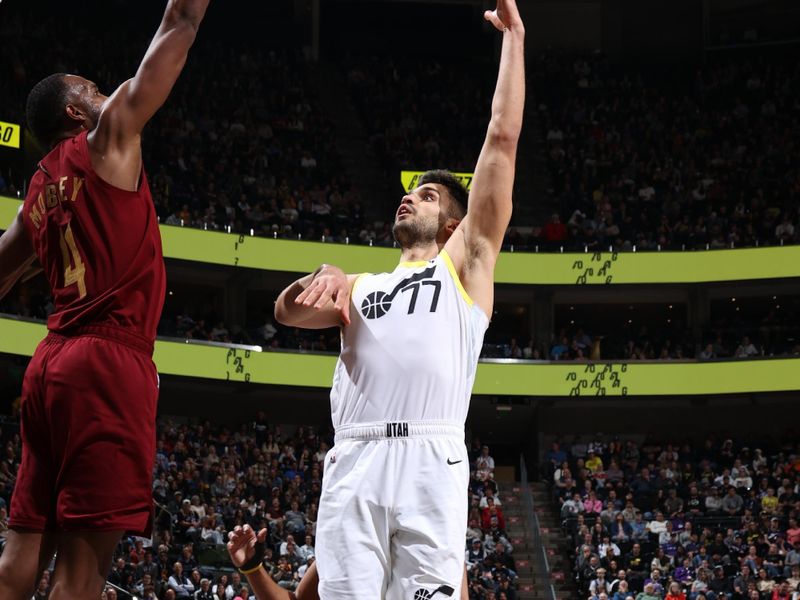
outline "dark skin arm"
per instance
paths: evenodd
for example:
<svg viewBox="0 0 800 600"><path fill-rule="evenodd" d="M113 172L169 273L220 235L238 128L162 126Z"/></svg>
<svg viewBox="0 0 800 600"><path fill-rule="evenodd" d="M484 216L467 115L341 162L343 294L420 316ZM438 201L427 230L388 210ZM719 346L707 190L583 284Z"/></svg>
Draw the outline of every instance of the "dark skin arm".
<svg viewBox="0 0 800 600"><path fill-rule="evenodd" d="M21 210L20 210L12 223L0 238L0 300L6 295L20 278L33 270L36 258L32 245L24 229Z"/></svg>
<svg viewBox="0 0 800 600"><path fill-rule="evenodd" d="M255 595L258 600L320 600L317 592L318 578L316 566L314 563L309 569L295 592L290 591L280 587L263 567L246 575ZM248 524L243 527L237 526L233 531L229 532L227 547L232 562L237 568L244 564L254 556L256 541L263 542L267 536L267 530L263 529L257 534Z"/></svg>
<svg viewBox="0 0 800 600"><path fill-rule="evenodd" d="M194 42L200 24L208 7L209 0L169 0L161 23L134 77L123 83L104 103L97 125L88 136L92 163L99 176L109 183L124 190L133 191L137 190L141 173L141 133L145 125L167 99L185 64L189 50Z"/></svg>
<svg viewBox="0 0 800 600"><path fill-rule="evenodd" d="M319 580L316 562L308 568L295 593L282 588L274 582L265 569L261 568L254 572L246 575L255 595L258 600L319 600L318 588ZM255 545L257 541L263 542L267 536L267 530L263 529L257 534L248 524L243 527L237 527L228 534L229 540L227 548L234 566L238 568L253 557ZM462 600L469 600L466 569L465 569L460 598Z"/></svg>
<svg viewBox="0 0 800 600"><path fill-rule="evenodd" d="M166 100L185 64L189 49L195 40L198 29L210 0L169 0L163 19L135 76L123 83L105 102L94 84L83 79L70 76L72 99L66 106L66 114L76 125L75 131L91 129L88 140L93 168L103 180L123 190L134 191L138 189L142 168L141 145L141 133L145 125ZM21 212L0 238L0 299L6 294L22 276L28 278L36 274L34 249L24 230ZM99 117L94 124L92 107L101 105Z"/></svg>

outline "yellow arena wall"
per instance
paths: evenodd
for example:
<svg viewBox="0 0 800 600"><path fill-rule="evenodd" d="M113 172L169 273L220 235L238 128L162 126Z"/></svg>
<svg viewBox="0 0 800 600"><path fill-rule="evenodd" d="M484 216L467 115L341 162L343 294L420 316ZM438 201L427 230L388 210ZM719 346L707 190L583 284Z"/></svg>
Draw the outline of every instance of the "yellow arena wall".
<svg viewBox="0 0 800 600"><path fill-rule="evenodd" d="M800 277L800 246L787 246L694 252L601 253L502 253L496 266L495 281L500 284L543 285L594 285L703 283ZM400 255L397 249L265 238L162 225L161 230L165 257L203 263L276 271L303 273L312 272L322 263L333 263L349 272L381 272L393 269ZM20 204L19 200L0 197L0 224L11 222Z"/></svg>

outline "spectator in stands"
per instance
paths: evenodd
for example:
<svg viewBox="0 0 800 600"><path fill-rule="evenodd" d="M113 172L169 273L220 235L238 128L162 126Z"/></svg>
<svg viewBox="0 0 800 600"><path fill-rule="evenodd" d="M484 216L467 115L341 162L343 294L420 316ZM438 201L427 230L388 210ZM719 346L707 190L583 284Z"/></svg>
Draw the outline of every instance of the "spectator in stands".
<svg viewBox="0 0 800 600"><path fill-rule="evenodd" d="M481 498L479 502L479 508L483 509L487 507L490 499L495 506L501 507L502 505L501 499L496 495L496 485L493 481L489 480L486 485L484 489L484 494Z"/></svg>
<svg viewBox="0 0 800 600"><path fill-rule="evenodd" d="M741 341L735 352L734 356L737 358L747 358L758 355L759 353L758 349L754 346L748 336L744 336Z"/></svg>
<svg viewBox="0 0 800 600"><path fill-rule="evenodd" d="M770 578L768 572L763 568L758 570L756 582L756 589L763 595L771 595L776 586L776 583L774 579Z"/></svg>
<svg viewBox="0 0 800 600"><path fill-rule="evenodd" d="M619 586L616 592L610 598L610 600L628 600L633 597L629 592L629 587L627 581L620 581Z"/></svg>
<svg viewBox="0 0 800 600"><path fill-rule="evenodd" d="M495 466L494 459L490 455L488 446L484 445L481 450L481 453L476 460L475 466L478 473L490 474L494 472Z"/></svg>
<svg viewBox="0 0 800 600"><path fill-rule="evenodd" d="M564 360L568 358L569 348L569 342L566 336L562 336L560 340L551 347L550 354L550 358L555 361L560 360Z"/></svg>
<svg viewBox="0 0 800 600"><path fill-rule="evenodd" d="M794 238L795 228L791 221L788 213L784 213L781 223L776 226L775 231L775 237L778 242L783 243L792 243Z"/></svg>
<svg viewBox="0 0 800 600"><path fill-rule="evenodd" d="M731 485L727 490L726 494L722 500L722 511L729 516L736 516L740 514L742 510L744 502L740 495L737 493L735 488Z"/></svg>
<svg viewBox="0 0 800 600"><path fill-rule="evenodd" d="M502 530L506 529L504 516L501 509L490 500L487 504L486 508L482 509L481 515L482 523L482 527L484 531L492 529L492 519L496 519L496 527Z"/></svg>
<svg viewBox="0 0 800 600"><path fill-rule="evenodd" d="M608 592L610 585L606 577L606 570L603 568L598 568L595 574L597 576L589 583L589 593L594 596L598 595L601 592Z"/></svg>
<svg viewBox="0 0 800 600"><path fill-rule="evenodd" d="M678 514L683 512L683 502L682 498L678 497L676 488L670 488L668 492L668 496L663 505L664 511L670 518L675 518Z"/></svg>
<svg viewBox="0 0 800 600"><path fill-rule="evenodd" d="M492 569L497 569L504 570L510 577L515 578L517 577L516 572L515 561L502 542L497 542L494 546L494 551L487 555L483 564L490 565Z"/></svg>
<svg viewBox="0 0 800 600"><path fill-rule="evenodd" d="M791 590L794 590L800 592L800 566L792 566L791 574L786 580Z"/></svg>
<svg viewBox="0 0 800 600"><path fill-rule="evenodd" d="M716 516L721 514L723 505L722 500L719 496L716 486L712 486L707 493L705 501L705 513L710 516Z"/></svg>
<svg viewBox="0 0 800 600"><path fill-rule="evenodd" d="M473 566L483 563L486 557L486 553L481 541L482 540L476 538L471 541L469 549L466 552L466 557L465 561L467 565L467 570L472 569Z"/></svg>
<svg viewBox="0 0 800 600"><path fill-rule="evenodd" d="M643 591L636 595L636 600L661 600L662 596L655 591L655 587L653 583L647 583L644 587Z"/></svg>
<svg viewBox="0 0 800 600"><path fill-rule="evenodd" d="M668 592L664 599L665 600L686 600L686 595L682 590L680 584L676 582L672 582L669 586Z"/></svg>
<svg viewBox="0 0 800 600"><path fill-rule="evenodd" d="M588 492L589 493L584 501L584 512L588 515L599 515L602 511L603 506L601 500L597 498L596 494L593 490Z"/></svg>
<svg viewBox="0 0 800 600"><path fill-rule="evenodd" d="M548 470L545 474L545 478L549 478L558 468L563 466L567 460L567 454L562 450L558 441L554 441L551 445L550 449L545 453L545 459Z"/></svg>
<svg viewBox="0 0 800 600"><path fill-rule="evenodd" d="M169 589L173 591L177 599L192 598L195 588L189 578L184 572L182 563L179 561L174 563L173 568L172 575L170 575L168 583Z"/></svg>
<svg viewBox="0 0 800 600"><path fill-rule="evenodd" d="M709 588L716 596L717 600L723 600L729 598L733 593L732 582L725 574L723 565L716 565L713 570L713 575L709 583Z"/></svg>
<svg viewBox="0 0 800 600"><path fill-rule="evenodd" d="M601 457L596 453L594 449L588 450L588 456L585 462L585 467L589 470L592 475L599 473L603 471L603 462Z"/></svg>
<svg viewBox="0 0 800 600"><path fill-rule="evenodd" d="M556 247L567 239L567 227L561 222L560 217L557 213L552 213L550 220L544 227L542 231L543 240L552 248Z"/></svg>

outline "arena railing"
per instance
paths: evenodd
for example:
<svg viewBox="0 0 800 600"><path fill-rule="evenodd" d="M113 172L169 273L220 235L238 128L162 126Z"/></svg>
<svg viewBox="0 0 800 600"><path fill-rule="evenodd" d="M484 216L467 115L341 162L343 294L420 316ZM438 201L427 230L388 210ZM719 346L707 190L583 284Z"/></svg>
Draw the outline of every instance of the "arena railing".
<svg viewBox="0 0 800 600"><path fill-rule="evenodd" d="M548 573L548 582L542 582L541 591L545 596L549 595L552 600L556 600L556 592L550 576L550 568L546 548L543 541L541 528L535 508L524 455L520 454L520 484L527 528L534 550L535 560L538 566L538 573Z"/></svg>
<svg viewBox="0 0 800 600"><path fill-rule="evenodd" d="M533 361L510 359L482 359L479 364L473 393L481 395L566 397L587 396L673 396L793 391L800 390L800 357L716 360L712 361L639 361L623 362ZM337 355L308 352L266 351L262 347L164 338L157 340L154 359L160 374L226 381L319 388L330 388ZM47 334L44 323L11 316L3 316L0 320L0 353L31 356L39 342Z"/></svg>
<svg viewBox="0 0 800 600"><path fill-rule="evenodd" d="M541 285L596 285L700 283L774 279L800 277L800 245L792 246L680 252L642 252L522 253L502 252L495 269L495 282L502 284ZM241 268L299 273L313 272L322 263L336 264L350 273L390 271L398 261L399 250L391 248L266 238L251 235L235 234L176 226L160 225L165 257L174 259ZM21 201L0 196L0 228L13 221Z"/></svg>

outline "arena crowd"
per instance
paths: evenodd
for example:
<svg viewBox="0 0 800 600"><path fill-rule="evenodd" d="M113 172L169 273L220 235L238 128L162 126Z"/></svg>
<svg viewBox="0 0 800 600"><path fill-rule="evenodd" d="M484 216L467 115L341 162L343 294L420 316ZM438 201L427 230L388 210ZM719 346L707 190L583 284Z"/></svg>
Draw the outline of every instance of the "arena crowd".
<svg viewBox="0 0 800 600"><path fill-rule="evenodd" d="M262 412L251 421L232 427L216 426L209 422L191 423L184 419L160 419L154 473L155 528L152 539L124 538L116 554L104 596L109 600L135 595L142 600L249 600L254 597L245 580L230 564L225 546L228 531L238 525L250 524L255 530L269 529L264 563L273 579L282 587L293 591L315 559L314 544L324 461L332 440L332 432L308 427L284 428L271 423ZM506 528L498 486L494 479L495 465L488 448L475 439L470 450L471 470L469 493L469 523L464 546L471 599L491 598L515 600L517 582L512 548ZM7 418L0 431L4 457L0 465L0 526L5 526L21 455L21 442L16 419ZM34 599L48 598L50 570L44 571Z"/></svg>
<svg viewBox="0 0 800 600"><path fill-rule="evenodd" d="M572 541L573 574L583 598L594 600L756 600L797 599L800 594L800 444L794 434L778 441L754 434L749 440L709 438L698 444L649 436L643 439L598 436L589 440L576 437L568 443L554 442L544 457L543 474L552 487L553 500L561 514L563 529Z"/></svg>

